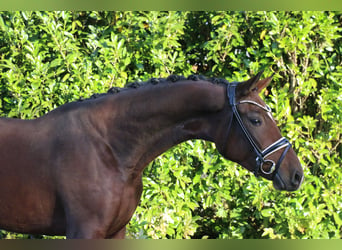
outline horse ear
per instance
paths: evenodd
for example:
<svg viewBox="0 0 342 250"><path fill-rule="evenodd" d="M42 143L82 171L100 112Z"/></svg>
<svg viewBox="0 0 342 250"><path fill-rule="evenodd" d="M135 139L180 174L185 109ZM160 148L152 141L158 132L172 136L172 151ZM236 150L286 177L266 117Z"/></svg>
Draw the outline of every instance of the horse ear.
<svg viewBox="0 0 342 250"><path fill-rule="evenodd" d="M246 81L241 83L242 84L237 85L237 87L242 96L246 96L247 95L251 92L253 91L257 91L258 89L258 85L261 74L262 76L263 71L264 70L262 70L253 77Z"/></svg>
<svg viewBox="0 0 342 250"><path fill-rule="evenodd" d="M274 72L271 76L262 80L259 80L256 84L256 92L257 90L259 94L260 93L262 89L266 88L270 83L274 75Z"/></svg>

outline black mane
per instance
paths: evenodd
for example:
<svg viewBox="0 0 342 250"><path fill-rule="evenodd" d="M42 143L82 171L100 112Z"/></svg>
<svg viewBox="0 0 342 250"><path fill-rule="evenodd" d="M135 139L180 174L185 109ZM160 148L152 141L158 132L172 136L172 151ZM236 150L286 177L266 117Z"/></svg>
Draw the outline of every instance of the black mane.
<svg viewBox="0 0 342 250"><path fill-rule="evenodd" d="M191 75L187 77L179 75L171 75L166 78L152 78L144 82L138 82L138 81L126 84L124 88L117 87L113 87L108 90L107 93L97 93L92 95L89 99L93 99L101 97L110 94L115 94L125 90L138 88L145 85L150 84L157 85L155 84L170 82L185 81L183 80L199 81L201 80L210 82L214 84L221 84L228 85L229 83L228 81L222 78L218 78L212 77L208 78L202 75Z"/></svg>

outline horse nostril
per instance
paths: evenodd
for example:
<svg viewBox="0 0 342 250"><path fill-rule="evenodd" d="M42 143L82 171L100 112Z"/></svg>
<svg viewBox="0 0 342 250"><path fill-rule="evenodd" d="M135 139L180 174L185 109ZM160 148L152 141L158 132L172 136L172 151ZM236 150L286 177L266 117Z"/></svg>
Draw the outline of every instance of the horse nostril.
<svg viewBox="0 0 342 250"><path fill-rule="evenodd" d="M303 176L302 174L296 171L293 176L292 180L292 184L295 186L299 186L301 184Z"/></svg>

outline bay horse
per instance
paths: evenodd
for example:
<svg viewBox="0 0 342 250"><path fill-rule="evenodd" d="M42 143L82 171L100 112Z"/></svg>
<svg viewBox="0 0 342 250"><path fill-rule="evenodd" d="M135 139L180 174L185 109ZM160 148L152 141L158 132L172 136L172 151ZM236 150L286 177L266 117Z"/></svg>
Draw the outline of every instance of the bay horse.
<svg viewBox="0 0 342 250"><path fill-rule="evenodd" d="M53 235L65 235L69 238L124 238L126 225L130 220L139 202L142 191L142 173L147 164L171 147L189 139L201 139L214 142L218 150L225 158L238 163L255 174L273 181L274 189L292 191L299 188L303 179L303 169L289 141L281 135L269 108L259 96L260 91L270 83L271 77L260 80L261 72L248 80L238 83L230 83L224 79L208 78L194 75L187 78L173 75L165 79L154 78L143 84L134 82L124 89L112 88L108 93L96 95L85 100L67 103L36 119L26 120L7 118L0 118L0 228L21 233Z"/></svg>

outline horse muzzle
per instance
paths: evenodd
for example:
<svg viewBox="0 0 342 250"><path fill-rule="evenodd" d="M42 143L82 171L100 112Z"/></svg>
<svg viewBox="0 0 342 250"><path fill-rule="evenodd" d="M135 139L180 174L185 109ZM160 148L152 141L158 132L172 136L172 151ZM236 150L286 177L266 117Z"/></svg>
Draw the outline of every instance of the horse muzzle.
<svg viewBox="0 0 342 250"><path fill-rule="evenodd" d="M304 175L302 171L294 171L288 180L284 180L279 173L279 172L274 175L273 181L273 185L275 189L282 191L296 191L301 185L304 179Z"/></svg>

